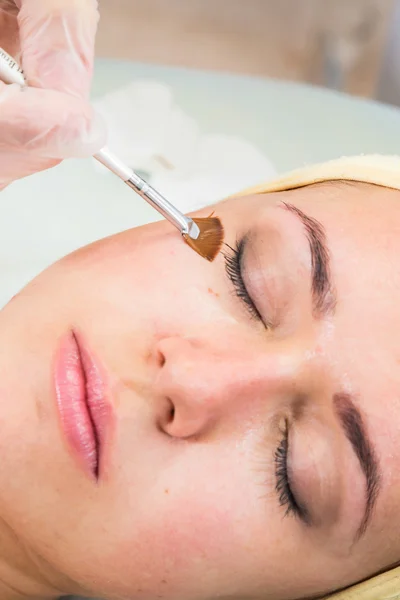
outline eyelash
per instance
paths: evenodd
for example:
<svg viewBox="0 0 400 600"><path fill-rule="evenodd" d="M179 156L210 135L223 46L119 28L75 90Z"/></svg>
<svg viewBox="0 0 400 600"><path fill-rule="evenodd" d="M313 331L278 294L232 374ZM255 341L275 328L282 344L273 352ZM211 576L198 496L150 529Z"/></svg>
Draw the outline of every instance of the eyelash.
<svg viewBox="0 0 400 600"><path fill-rule="evenodd" d="M274 458L275 462L275 469L276 483L275 488L278 495L280 505L286 508L285 516L288 516L292 514L307 522L308 516L306 511L296 500L290 486L288 474L288 465L289 433L288 428L286 424L284 435L275 452Z"/></svg>
<svg viewBox="0 0 400 600"><path fill-rule="evenodd" d="M263 319L251 297L246 287L243 277L241 265L243 257L243 253L246 239L243 238L237 242L234 248L226 244L230 252L229 254L224 254L225 262L225 267L226 273L232 284L233 284L236 296L244 303L251 316L261 322L263 322Z"/></svg>

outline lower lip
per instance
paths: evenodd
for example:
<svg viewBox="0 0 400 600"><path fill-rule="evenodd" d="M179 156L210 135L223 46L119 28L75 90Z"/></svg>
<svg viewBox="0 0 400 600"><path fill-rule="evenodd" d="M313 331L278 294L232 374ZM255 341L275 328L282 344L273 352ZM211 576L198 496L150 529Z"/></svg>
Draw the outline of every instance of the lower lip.
<svg viewBox="0 0 400 600"><path fill-rule="evenodd" d="M99 367L78 336L71 331L61 342L56 358L54 373L57 404L63 433L71 452L85 472L91 479L97 481L101 476L106 441L109 435L112 415L111 407L105 396L105 382Z"/></svg>

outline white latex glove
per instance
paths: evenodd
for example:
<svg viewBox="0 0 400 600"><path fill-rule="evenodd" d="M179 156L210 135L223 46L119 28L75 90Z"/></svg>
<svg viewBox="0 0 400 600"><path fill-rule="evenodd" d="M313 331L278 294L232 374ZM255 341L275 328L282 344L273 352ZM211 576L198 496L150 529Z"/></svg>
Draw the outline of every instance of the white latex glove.
<svg viewBox="0 0 400 600"><path fill-rule="evenodd" d="M0 82L0 190L15 180L56 165L65 158L89 156L98 151L105 143L106 134L104 124L94 112L88 101L93 66L95 38L99 16L97 0L0 0L0 46L17 60L24 70L29 87L23 88L15 84L9 85Z"/></svg>

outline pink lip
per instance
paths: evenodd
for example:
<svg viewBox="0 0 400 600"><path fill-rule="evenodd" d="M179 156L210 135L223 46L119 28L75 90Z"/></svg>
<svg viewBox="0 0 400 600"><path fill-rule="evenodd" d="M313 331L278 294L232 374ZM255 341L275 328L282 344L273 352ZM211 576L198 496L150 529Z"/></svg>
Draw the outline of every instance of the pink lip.
<svg viewBox="0 0 400 600"><path fill-rule="evenodd" d="M102 461L106 440L110 432L112 416L112 409L106 398L104 379L98 366L91 355L85 347L81 338L71 331L62 341L57 354L54 373L56 397L60 419L64 435L72 453L90 478L97 481L101 475L102 469Z"/></svg>

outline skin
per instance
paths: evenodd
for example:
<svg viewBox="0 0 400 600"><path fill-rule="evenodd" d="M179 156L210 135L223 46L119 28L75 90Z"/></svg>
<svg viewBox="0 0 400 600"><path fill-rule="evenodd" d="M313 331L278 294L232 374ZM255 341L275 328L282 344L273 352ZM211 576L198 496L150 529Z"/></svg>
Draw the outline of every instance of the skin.
<svg viewBox="0 0 400 600"><path fill-rule="evenodd" d="M286 192L229 200L216 207L230 245L254 227L258 232L246 257L246 282L265 320L272 321L269 330L251 316L236 295L226 276L222 254L210 265L184 244L168 223L159 223L113 236L63 259L38 277L0 313L0 549L1 598L54 597L62 592L116 599L202 600L215 597L283 600L320 595L363 579L396 563L400 555L400 522L397 511L400 488L400 447L397 416L400 409L400 273L400 192L362 184L329 183ZM72 329L78 330L105 371L115 415L115 431L110 443L106 473L97 484L87 477L68 449L59 425L52 370L60 340ZM357 535L364 510L366 483L358 462L338 420L332 397L337 394L353 394L381 469L380 492L368 526L362 536ZM326 316L316 315L312 308L310 248L302 222L281 204L287 201L323 224L330 253L337 307ZM284 434L285 421L289 428L289 462L296 493L312 517L308 525L281 505L277 494L274 456Z"/></svg>

